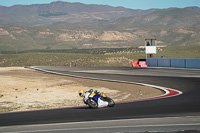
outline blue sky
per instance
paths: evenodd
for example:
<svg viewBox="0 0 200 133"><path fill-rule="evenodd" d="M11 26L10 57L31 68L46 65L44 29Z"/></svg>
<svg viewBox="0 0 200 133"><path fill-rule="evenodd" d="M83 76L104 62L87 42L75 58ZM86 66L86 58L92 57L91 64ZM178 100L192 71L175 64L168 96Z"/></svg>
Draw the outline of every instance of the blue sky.
<svg viewBox="0 0 200 133"><path fill-rule="evenodd" d="M143 9L160 8L160 9L174 7L182 8L190 6L196 6L200 7L200 0L61 0L59 1L74 2L78 2L88 4L98 4L114 6L122 6L127 8L138 9ZM18 4L22 5L39 4L50 3L58 0L0 0L0 5L5 6L10 6Z"/></svg>

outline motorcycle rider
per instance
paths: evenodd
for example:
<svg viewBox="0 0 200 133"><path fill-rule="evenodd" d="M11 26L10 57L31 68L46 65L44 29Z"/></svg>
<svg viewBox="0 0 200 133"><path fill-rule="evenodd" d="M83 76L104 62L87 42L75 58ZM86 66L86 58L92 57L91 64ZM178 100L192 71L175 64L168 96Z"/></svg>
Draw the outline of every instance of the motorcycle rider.
<svg viewBox="0 0 200 133"><path fill-rule="evenodd" d="M79 92L79 96L82 97L83 97L83 102L86 104L88 104L87 99L88 101L88 96L89 98L90 94L94 92L94 93L99 95L102 97L99 97L103 100L104 100L106 96L103 94L104 93L97 90L93 91L93 89L91 89L88 91L80 90Z"/></svg>

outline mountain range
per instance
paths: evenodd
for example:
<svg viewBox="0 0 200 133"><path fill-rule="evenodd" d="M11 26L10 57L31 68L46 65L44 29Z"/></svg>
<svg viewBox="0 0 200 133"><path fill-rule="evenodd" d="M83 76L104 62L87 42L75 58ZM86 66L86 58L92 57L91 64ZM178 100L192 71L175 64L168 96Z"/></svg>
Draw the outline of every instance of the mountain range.
<svg viewBox="0 0 200 133"><path fill-rule="evenodd" d="M158 39L158 45L200 45L200 8L196 7L176 8L160 9L138 10L121 7L113 7L105 5L88 5L80 3L72 3L59 1L48 4L22 5L16 5L9 7L0 6L0 50L16 50L51 49L87 48L99 48L106 47L110 48L115 47L130 47L139 46L144 44L144 38L149 38L154 37Z"/></svg>

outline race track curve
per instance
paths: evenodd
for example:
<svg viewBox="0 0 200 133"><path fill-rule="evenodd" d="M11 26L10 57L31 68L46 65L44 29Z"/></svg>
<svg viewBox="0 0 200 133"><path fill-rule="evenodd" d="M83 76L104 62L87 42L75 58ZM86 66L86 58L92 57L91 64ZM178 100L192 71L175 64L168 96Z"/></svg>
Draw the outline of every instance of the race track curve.
<svg viewBox="0 0 200 133"><path fill-rule="evenodd" d="M117 103L115 107L111 108L94 109L90 109L87 107L82 107L66 108L34 111L19 112L0 114L0 126L22 125L31 124L42 124L53 123L74 122L86 121L109 120L125 119L144 118L151 118L181 116L199 116L200 114L200 74L200 70L176 69L159 68L157 69L152 68L144 69L122 68L85 68L77 67L73 68L67 67L34 67L41 69L60 73L65 74L75 75L87 77L91 77L101 79L108 79L122 81L132 82L136 82L171 88L179 91L183 94L174 97L143 101L135 102L121 103Z"/></svg>

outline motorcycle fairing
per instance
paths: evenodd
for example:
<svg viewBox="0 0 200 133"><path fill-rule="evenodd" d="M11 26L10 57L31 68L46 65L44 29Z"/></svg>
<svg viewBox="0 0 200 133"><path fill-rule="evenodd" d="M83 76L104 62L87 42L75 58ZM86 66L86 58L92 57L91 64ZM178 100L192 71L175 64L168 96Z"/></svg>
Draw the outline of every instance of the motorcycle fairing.
<svg viewBox="0 0 200 133"><path fill-rule="evenodd" d="M93 93L91 94L90 94L89 98L94 98L98 103L98 107L104 107L108 106L108 102L106 101L104 101L100 99L100 95L98 95L94 93Z"/></svg>
<svg viewBox="0 0 200 133"><path fill-rule="evenodd" d="M90 94L89 98L90 96L90 98L94 98L97 102L100 100L98 100L100 96L101 95L95 95L97 94L94 93Z"/></svg>

